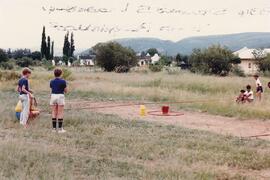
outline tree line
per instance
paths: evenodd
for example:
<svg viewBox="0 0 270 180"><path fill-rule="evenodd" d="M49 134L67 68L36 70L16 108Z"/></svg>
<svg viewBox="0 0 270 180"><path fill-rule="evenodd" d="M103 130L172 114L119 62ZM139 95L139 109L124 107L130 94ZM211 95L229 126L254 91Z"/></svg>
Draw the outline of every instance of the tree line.
<svg viewBox="0 0 270 180"><path fill-rule="evenodd" d="M172 65L187 69L194 73L211 74L225 76L232 72L233 72L239 75L243 75L243 71L238 66L241 62L240 58L233 54L231 50L226 47L219 45L213 45L207 48L198 49L194 49L190 55L177 54L175 57L165 55L161 53L154 47L140 53L142 54L138 57L134 50L130 48L124 47L119 43L111 41L112 42L99 43L92 48L92 53L95 54L95 59L96 65L102 67L105 71L128 72L133 67L137 65L139 59L148 55L153 56L157 53L160 57L160 61L149 64L149 69L153 71L160 71L165 67L172 66ZM0 49L0 67L8 69L11 69L10 61L22 67L33 65L39 65L36 60L42 60L41 62L54 59L54 41L51 41L51 37L46 35L46 30L44 26L43 28L41 42L41 50L32 52L28 49L6 50ZM67 64L75 60L74 56L75 48L74 34L67 32L64 37L63 52L63 56L56 60L62 60ZM262 51L256 51L254 55L259 71L264 72L270 72L270 55L263 55ZM11 61L7 60L11 59Z"/></svg>
<svg viewBox="0 0 270 180"><path fill-rule="evenodd" d="M5 69L12 69L17 65L23 67L36 66L47 63L51 63L49 61L54 59L56 61L64 61L67 65L69 60L71 62L75 61L74 60L75 44L74 38L74 34L72 33L69 41L69 32L66 33L64 38L63 53L63 57L58 57L54 55L55 50L54 52L55 45L54 41L51 38L51 36L46 36L46 28L47 27L43 26L41 38L41 42L40 51L37 51L31 52L31 50L26 48L24 49L17 49L13 50L9 49L5 50L4 49L0 49L0 68Z"/></svg>
<svg viewBox="0 0 270 180"><path fill-rule="evenodd" d="M222 75L228 75L233 69L234 65L241 63L240 58L234 55L232 51L225 47L219 45L215 45L205 49L194 49L190 56L178 54L174 57L163 55L159 53L157 49L153 48L149 49L145 52L141 52L141 57L146 56L148 53L151 57L158 53L161 56L159 61L149 65L150 70L155 71L160 71L166 66L171 66L174 61L176 66L181 66L195 73L211 74ZM96 61L99 66L103 67L105 71L113 71L121 67L125 69L129 69L137 64L138 58L133 50L129 48L123 47L118 43L114 42L107 43L102 43L97 45L93 48L96 54Z"/></svg>

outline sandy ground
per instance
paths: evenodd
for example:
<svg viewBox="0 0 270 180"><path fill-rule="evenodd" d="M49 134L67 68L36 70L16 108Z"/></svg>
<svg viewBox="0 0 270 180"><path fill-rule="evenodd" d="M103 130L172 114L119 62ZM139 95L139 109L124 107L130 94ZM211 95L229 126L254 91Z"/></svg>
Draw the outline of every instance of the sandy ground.
<svg viewBox="0 0 270 180"><path fill-rule="evenodd" d="M80 101L78 102L70 102L68 107L75 108L84 108L91 111L107 114L112 114L117 115L123 118L128 119L134 120L134 119L160 123L168 125L174 125L192 129L204 130L224 135L230 135L245 138L251 138L250 136L266 134L270 133L270 121L254 120L240 120L235 118L231 118L211 115L204 113L181 111L185 115L179 116L156 116L147 114L145 117L140 116L140 105L128 105L133 103L123 102L96 102ZM159 110L161 111L161 107L157 105L146 105L147 112ZM268 136L252 137L253 138L259 138L267 140L270 140L270 135Z"/></svg>

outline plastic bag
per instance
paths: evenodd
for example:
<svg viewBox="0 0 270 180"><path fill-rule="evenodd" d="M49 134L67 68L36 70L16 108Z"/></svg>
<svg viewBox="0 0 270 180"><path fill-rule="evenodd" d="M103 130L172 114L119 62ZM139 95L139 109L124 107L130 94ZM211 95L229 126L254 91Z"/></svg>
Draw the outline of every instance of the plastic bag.
<svg viewBox="0 0 270 180"><path fill-rule="evenodd" d="M15 112L22 112L22 102L20 101L19 100L15 108Z"/></svg>

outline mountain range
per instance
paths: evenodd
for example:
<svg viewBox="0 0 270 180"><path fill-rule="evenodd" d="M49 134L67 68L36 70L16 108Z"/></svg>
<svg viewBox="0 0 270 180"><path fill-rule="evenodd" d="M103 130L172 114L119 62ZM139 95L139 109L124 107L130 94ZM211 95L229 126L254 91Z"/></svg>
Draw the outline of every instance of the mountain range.
<svg viewBox="0 0 270 180"><path fill-rule="evenodd" d="M210 46L215 44L219 44L227 47L233 51L239 50L244 47L253 48L270 48L270 32L251 32L247 33L243 33L224 35L218 35L202 36L186 38L176 42L154 38L130 38L118 39L112 40L117 42L126 47L129 47L133 49L137 52L147 51L150 48L157 48L161 53L174 56L178 53L185 54L187 55L191 53L193 49L198 48L206 48ZM81 53L85 55L89 50L87 50Z"/></svg>

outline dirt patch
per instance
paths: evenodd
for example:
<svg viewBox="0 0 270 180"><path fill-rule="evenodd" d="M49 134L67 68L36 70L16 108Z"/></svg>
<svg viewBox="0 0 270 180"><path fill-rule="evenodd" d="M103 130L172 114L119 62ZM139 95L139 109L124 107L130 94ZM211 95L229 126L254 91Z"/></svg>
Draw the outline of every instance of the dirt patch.
<svg viewBox="0 0 270 180"><path fill-rule="evenodd" d="M217 133L219 134L236 136L239 137L246 137L270 133L270 121L254 120L240 120L235 118L231 118L211 115L203 113L182 111L181 113L185 114L181 116L159 116L147 115L143 117L139 114L140 110L140 106L136 103L132 102L100 102L80 101L77 102L68 102L69 108L80 108L106 114L114 114L126 119L132 119L130 120L138 119L150 122L156 122L168 125L173 125L180 126L192 129L204 130ZM148 112L150 111L161 110L161 106L155 105L150 104L146 106ZM270 140L270 136L259 136L260 139Z"/></svg>

